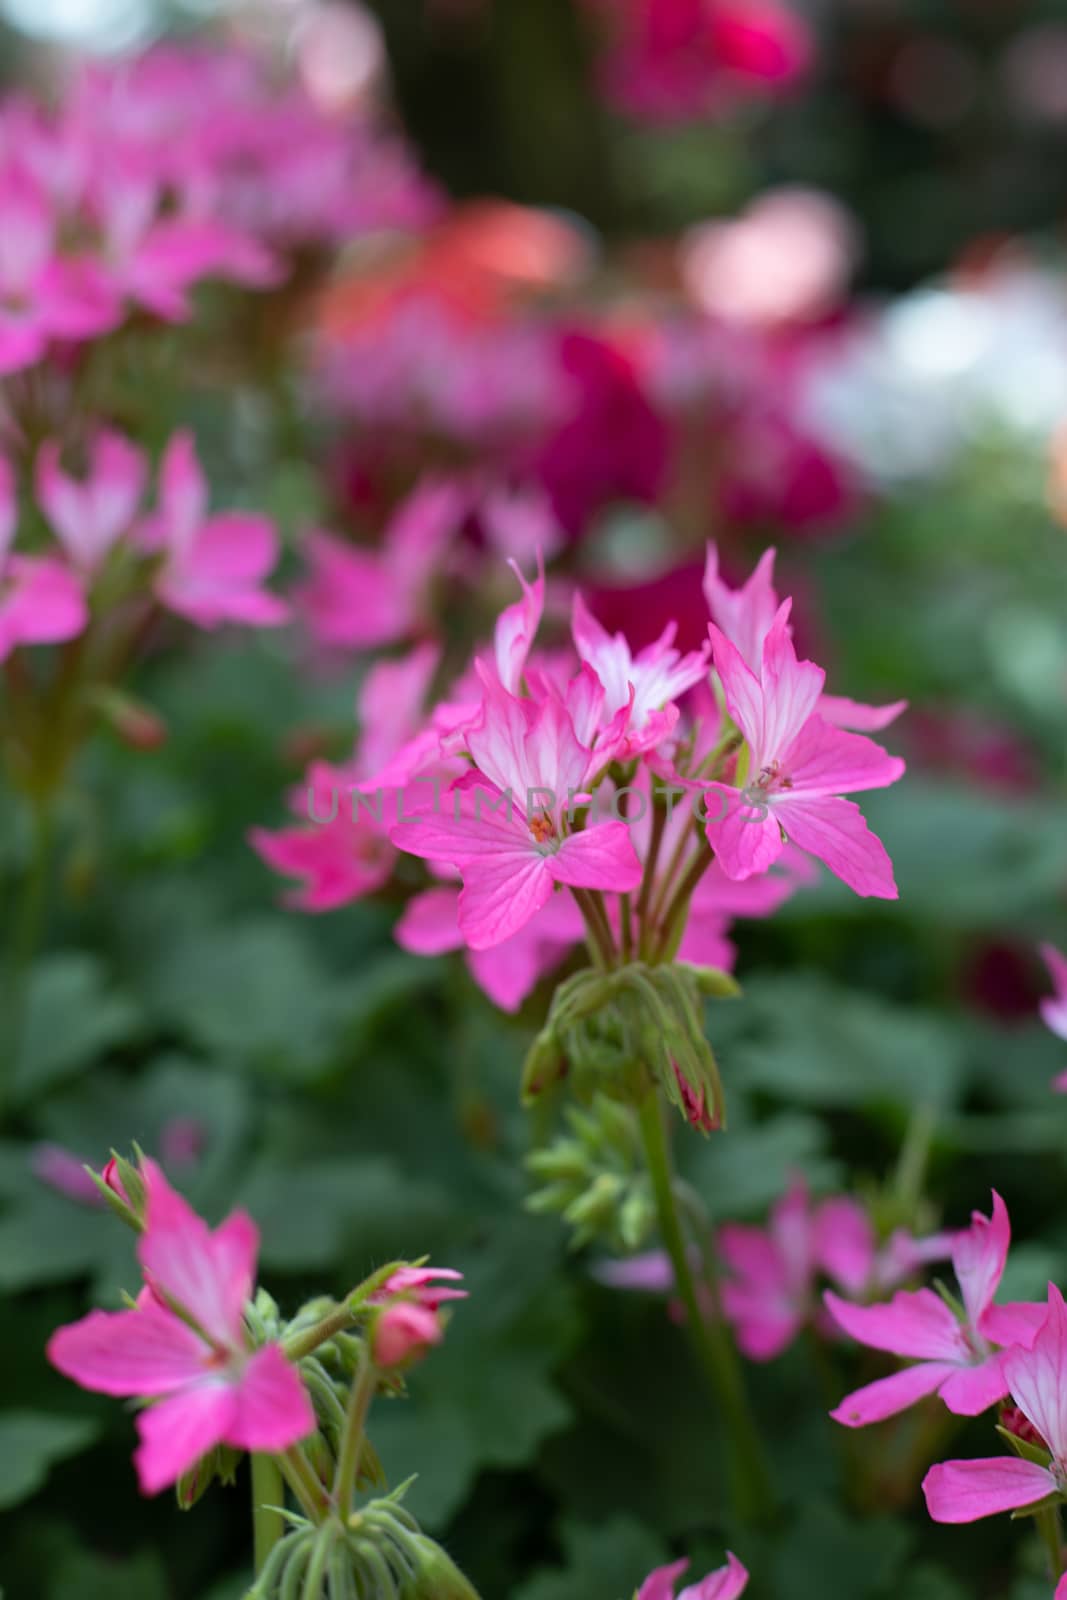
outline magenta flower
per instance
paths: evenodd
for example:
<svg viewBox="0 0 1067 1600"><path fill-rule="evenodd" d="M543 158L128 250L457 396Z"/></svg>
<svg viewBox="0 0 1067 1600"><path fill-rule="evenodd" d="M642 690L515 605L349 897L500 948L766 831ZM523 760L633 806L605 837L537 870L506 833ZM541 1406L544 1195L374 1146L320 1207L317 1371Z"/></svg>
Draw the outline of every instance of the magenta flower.
<svg viewBox="0 0 1067 1600"><path fill-rule="evenodd" d="M5 222L0 238L0 377L39 362L54 341L78 342L94 338L114 327L120 319L120 306L100 274L90 262L61 259L55 252L56 218L42 192L22 177L9 172L0 177L0 210Z"/></svg>
<svg viewBox="0 0 1067 1600"><path fill-rule="evenodd" d="M161 553L164 559L154 587L162 605L200 627L210 629L227 622L273 627L289 617L286 604L261 586L277 560L277 535L271 522L264 517L237 511L208 514L208 489L190 433L181 431L171 438L161 462L158 510L139 529L140 542L148 551Z"/></svg>
<svg viewBox="0 0 1067 1600"><path fill-rule="evenodd" d="M393 826L389 837L401 850L457 868L464 882L458 909L460 931L471 948L480 951L500 943L523 927L550 899L556 885L622 891L636 888L642 872L625 823L611 820L568 833L567 812L571 797L582 793L595 760L591 747L580 743L568 703L548 691L539 702L511 695L487 667L482 668L484 695L480 720L466 732L466 746L477 770L453 788L433 814ZM597 683L590 697L589 680L578 677L567 700L585 722L604 692Z"/></svg>
<svg viewBox="0 0 1067 1600"><path fill-rule="evenodd" d="M1005 1388L1051 1458L1047 1466L1014 1457L948 1461L931 1467L922 1486L931 1518L940 1523L966 1523L999 1513L1033 1506L1050 1496L1061 1496L1067 1483L1067 1308L1060 1290L1050 1283L1046 1315L1029 1348L1016 1344L1001 1356ZM1061 1600L1066 1579L1056 1589L1056 1600Z"/></svg>
<svg viewBox="0 0 1067 1600"><path fill-rule="evenodd" d="M420 1359L443 1338L443 1327L437 1313L443 1304L466 1297L467 1291L451 1286L461 1281L462 1274L452 1269L403 1266L394 1271L384 1283L369 1296L368 1304L382 1308L374 1322L371 1335L371 1356L377 1366L387 1368L405 1365Z"/></svg>
<svg viewBox="0 0 1067 1600"><path fill-rule="evenodd" d="M36 461L36 493L40 505L74 566L90 576L97 571L118 539L130 528L139 506L147 478L147 463L142 452L113 430L100 429L89 445L87 475L80 481L62 469L60 447L54 440L43 443Z"/></svg>
<svg viewBox="0 0 1067 1600"><path fill-rule="evenodd" d="M684 1559L653 1571L645 1580L637 1594L636 1600L737 1600L746 1587L749 1575L746 1569L733 1553L727 1551L727 1564L695 1584L688 1585L676 1595L675 1584L689 1568L689 1561Z"/></svg>
<svg viewBox="0 0 1067 1600"><path fill-rule="evenodd" d="M848 1395L830 1415L846 1426L857 1427L886 1419L936 1391L954 1414L974 1416L1003 1398L1007 1390L1000 1347L1031 1342L1045 1308L1029 1303L994 1304L994 1295L1002 1277L1010 1241L1010 1222L1002 1198L994 1191L991 1219L974 1212L971 1227L957 1235L952 1246L952 1262L963 1297L962 1318L931 1289L897 1293L889 1303L869 1306L850 1305L828 1290L824 1301L841 1328L861 1344L912 1359L917 1363Z"/></svg>
<svg viewBox="0 0 1067 1600"><path fill-rule="evenodd" d="M1041 1000L1039 1009L1042 1019L1048 1028L1060 1038L1067 1039L1067 958L1054 946L1049 943L1042 943L1040 950L1056 991L1054 995ZM1067 1092L1067 1070L1052 1079L1052 1086L1062 1092Z"/></svg>
<svg viewBox="0 0 1067 1600"><path fill-rule="evenodd" d="M869 831L857 805L841 797L848 792L886 786L901 777L905 764L862 735L840 731L815 713L826 674L812 662L798 661L788 629L790 602L785 601L764 641L758 677L722 632L711 624L715 666L723 683L728 709L749 747L749 781L743 790L715 782L706 794L707 835L727 876L742 879L767 870L780 854L785 838L819 858L858 895L897 898L891 862L880 840Z"/></svg>
<svg viewBox="0 0 1067 1600"><path fill-rule="evenodd" d="M308 773L301 800L309 820L295 826L275 830L252 828L247 838L262 860L277 873L300 880L300 887L287 896L286 903L296 909L316 913L329 912L372 894L388 882L396 857L384 827L372 811L354 804L353 795L358 786L350 770L316 762Z"/></svg>
<svg viewBox="0 0 1067 1600"><path fill-rule="evenodd" d="M137 1247L146 1282L135 1308L115 1313L96 1312L53 1333L46 1351L54 1366L87 1390L150 1401L136 1418L140 1444L134 1456L142 1493L151 1494L173 1483L219 1442L250 1451L280 1452L315 1430L314 1412L298 1375L276 1343L252 1351L248 1345L242 1312L254 1288L258 1233L250 1217L236 1212L213 1233L172 1188L155 1165L146 1163L148 1190L146 1227Z"/></svg>
<svg viewBox="0 0 1067 1600"><path fill-rule="evenodd" d="M31 557L14 554L11 549L16 530L17 506L14 475L6 460L0 457L0 662L22 645L62 642L81 634L89 620L85 598L77 578L59 561L49 558Z"/></svg>

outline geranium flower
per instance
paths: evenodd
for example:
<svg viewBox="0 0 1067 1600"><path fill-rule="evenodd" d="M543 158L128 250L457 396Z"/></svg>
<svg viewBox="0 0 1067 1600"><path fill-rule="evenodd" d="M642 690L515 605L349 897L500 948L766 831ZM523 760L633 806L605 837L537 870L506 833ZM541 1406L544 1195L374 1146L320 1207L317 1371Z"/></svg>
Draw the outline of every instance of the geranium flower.
<svg viewBox="0 0 1067 1600"><path fill-rule="evenodd" d="M137 1416L138 1445L135 1460L142 1492L152 1494L175 1481L218 1443L252 1451L279 1452L315 1430L314 1412L299 1377L276 1343L250 1349L242 1313L254 1287L259 1233L250 1218L238 1211L212 1232L172 1188L155 1165L146 1162L147 1198L146 1226L137 1247L146 1282L134 1309L111 1313L98 1311L53 1333L46 1350L53 1365L84 1388L111 1395L136 1397L151 1401Z"/></svg>
<svg viewBox="0 0 1067 1600"><path fill-rule="evenodd" d="M727 1551L727 1565L717 1570L695 1584L688 1585L675 1595L675 1585L688 1569L690 1563L685 1559L654 1570L645 1580L637 1594L636 1600L737 1600L746 1587L749 1575L747 1570L733 1553Z"/></svg>

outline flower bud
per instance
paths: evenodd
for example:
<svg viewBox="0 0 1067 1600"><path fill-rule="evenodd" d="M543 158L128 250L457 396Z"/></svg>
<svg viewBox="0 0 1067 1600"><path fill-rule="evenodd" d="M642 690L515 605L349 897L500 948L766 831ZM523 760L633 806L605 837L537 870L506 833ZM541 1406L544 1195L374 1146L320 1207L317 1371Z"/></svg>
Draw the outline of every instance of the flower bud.
<svg viewBox="0 0 1067 1600"><path fill-rule="evenodd" d="M478 1594L444 1550L430 1539L420 1534L412 1534L405 1542L405 1553L415 1562L415 1571L401 1588L401 1600L478 1600Z"/></svg>
<svg viewBox="0 0 1067 1600"><path fill-rule="evenodd" d="M136 750L151 751L160 748L168 738L167 724L160 714L152 708L123 691L111 688L97 688L92 697L96 708L123 743Z"/></svg>
<svg viewBox="0 0 1067 1600"><path fill-rule="evenodd" d="M409 1365L423 1358L431 1347L442 1341L443 1330L435 1311L427 1306L404 1300L399 1300L384 1308L376 1319L371 1336L371 1356L375 1366L387 1370Z"/></svg>

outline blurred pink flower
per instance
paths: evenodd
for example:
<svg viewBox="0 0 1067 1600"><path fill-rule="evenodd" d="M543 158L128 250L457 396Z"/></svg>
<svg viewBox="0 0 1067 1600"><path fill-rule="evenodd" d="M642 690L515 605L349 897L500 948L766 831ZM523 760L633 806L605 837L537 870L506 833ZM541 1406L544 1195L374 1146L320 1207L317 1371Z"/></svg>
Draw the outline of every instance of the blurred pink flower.
<svg viewBox="0 0 1067 1600"><path fill-rule="evenodd" d="M1051 943L1042 943L1040 950L1055 988L1054 996L1043 998L1040 1003L1040 1014L1047 1027L1060 1038L1067 1039L1067 958ZM1067 1070L1052 1081L1056 1089L1067 1092Z"/></svg>
<svg viewBox="0 0 1067 1600"><path fill-rule="evenodd" d="M916 1364L847 1395L831 1415L846 1426L859 1427L888 1418L936 1391L952 1413L975 1416L1002 1398L1007 1391L999 1346L1031 1342L1044 1314L1042 1306L1019 1302L999 1306L992 1303L1005 1267L1010 1240L1010 1223L1004 1202L994 1190L991 1219L974 1212L971 1227L957 1234L952 1246L953 1267L963 1295L964 1315L962 1321L939 1295L928 1289L898 1292L888 1304L863 1306L847 1303L828 1290L825 1303L842 1329L861 1344L916 1360Z"/></svg>
<svg viewBox="0 0 1067 1600"><path fill-rule="evenodd" d="M41 1143L34 1146L30 1153L30 1168L36 1178L52 1189L81 1204L96 1207L103 1204L103 1199L84 1162L70 1151L54 1143Z"/></svg>
<svg viewBox="0 0 1067 1600"><path fill-rule="evenodd" d="M137 1247L146 1282L135 1309L112 1313L98 1311L53 1333L46 1350L53 1365L86 1389L152 1400L136 1417L140 1442L135 1458L142 1493L153 1494L173 1482L219 1442L254 1451L279 1452L314 1430L315 1416L299 1377L276 1343L249 1350L242 1312L254 1288L258 1233L248 1216L236 1212L213 1233L149 1162L145 1168L148 1187L146 1227Z"/></svg>
<svg viewBox="0 0 1067 1600"><path fill-rule="evenodd" d="M144 550L164 556L155 584L157 596L166 608L207 630L226 622L252 626L276 626L288 619L288 606L261 586L277 561L278 543L274 526L266 517L238 511L208 513L208 489L191 434L183 430L171 437L160 464L158 510L141 524L137 534Z"/></svg>
<svg viewBox="0 0 1067 1600"><path fill-rule="evenodd" d="M89 616L83 592L77 578L58 560L17 555L11 549L16 533L17 503L14 474L6 460L0 456L0 662L20 645L63 642L80 634L88 624Z"/></svg>
<svg viewBox="0 0 1067 1600"><path fill-rule="evenodd" d="M89 576L97 571L120 536L129 530L139 507L147 478L147 462L142 451L111 429L101 429L93 436L88 449L87 473L79 480L62 469L60 445L54 440L45 441L37 455L35 481L38 501L72 563Z"/></svg>
<svg viewBox="0 0 1067 1600"><path fill-rule="evenodd" d="M965 1524L988 1516L1033 1506L1050 1496L1060 1496L1067 1473L1067 1310L1060 1290L1050 1283L1044 1318L1028 1349L1017 1344L1002 1355L1003 1385L1051 1458L1048 1466L1014 1457L950 1461L933 1466L922 1483L930 1516L939 1523ZM1063 1579L1056 1589L1056 1600L1065 1592Z"/></svg>
<svg viewBox="0 0 1067 1600"><path fill-rule="evenodd" d="M653 1571L645 1580L638 1592L636 1600L737 1600L746 1587L749 1575L746 1569L733 1553L727 1551L727 1565L708 1575L696 1584L688 1585L676 1595L675 1584L686 1572L690 1563L684 1559Z"/></svg>

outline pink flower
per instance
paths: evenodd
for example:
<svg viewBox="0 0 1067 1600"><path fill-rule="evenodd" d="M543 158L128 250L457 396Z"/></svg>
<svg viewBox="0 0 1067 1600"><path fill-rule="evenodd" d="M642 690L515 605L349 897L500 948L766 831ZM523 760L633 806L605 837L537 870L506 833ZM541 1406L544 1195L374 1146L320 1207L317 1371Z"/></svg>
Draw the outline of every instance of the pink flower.
<svg viewBox="0 0 1067 1600"><path fill-rule="evenodd" d="M1047 1315L1028 1348L1017 1344L1001 1356L1005 1388L1050 1455L1049 1466L1013 1457L950 1461L932 1466L922 1486L931 1518L940 1523L968 1523L990 1515L1031 1506L1052 1495L1062 1495L1067 1478L1067 1310L1060 1290L1049 1283ZM1060 1600L1064 1587L1062 1579L1055 1596Z"/></svg>
<svg viewBox="0 0 1067 1600"><path fill-rule="evenodd" d="M383 824L376 819L377 796L369 809L358 802L359 786L348 770L316 762L308 773L306 806L308 821L297 826L275 830L252 828L247 838L262 860L277 873L301 880L301 887L288 897L287 903L299 910L318 913L332 911L377 891L391 876L395 857Z"/></svg>
<svg viewBox="0 0 1067 1600"><path fill-rule="evenodd" d="M104 1202L95 1183L80 1159L64 1147L51 1143L42 1143L34 1146L30 1153L29 1166L35 1177L50 1188L83 1205L98 1207Z"/></svg>
<svg viewBox="0 0 1067 1600"><path fill-rule="evenodd" d="M372 1359L378 1367L391 1368L420 1359L443 1338L443 1329L437 1313L443 1304L466 1297L466 1291L452 1286L461 1280L462 1274L452 1269L403 1266L394 1271L386 1281L369 1296L368 1304L383 1308L375 1319L371 1336Z"/></svg>
<svg viewBox="0 0 1067 1600"><path fill-rule="evenodd" d="M136 1397L151 1401L136 1419L140 1442L135 1458L142 1493L151 1494L172 1483L218 1443L255 1451L280 1452L315 1429L314 1414L299 1377L276 1343L249 1350L242 1313L254 1287L258 1232L248 1216L236 1212L213 1233L149 1162L146 1226L137 1248L146 1283L134 1309L113 1313L94 1311L77 1323L56 1330L46 1349L52 1364L83 1387L111 1395Z"/></svg>
<svg viewBox="0 0 1067 1600"><path fill-rule="evenodd" d="M450 1286L462 1281L462 1274L454 1269L404 1265L396 1269L369 1298L370 1304L386 1304L395 1296L406 1296L419 1305L435 1311L446 1302L467 1297L467 1291Z"/></svg>
<svg viewBox="0 0 1067 1600"><path fill-rule="evenodd" d="M749 781L743 791L718 782L709 786L707 835L727 876L740 879L765 871L779 857L785 837L821 860L858 895L897 898L891 863L882 844L867 828L857 805L841 797L846 792L886 786L901 776L905 764L863 736L838 730L814 712L826 677L814 663L798 661L788 632L789 601L781 606L763 644L759 676L718 628L711 624L715 666L722 681L728 708L749 746Z"/></svg>
<svg viewBox="0 0 1067 1600"><path fill-rule="evenodd" d="M158 510L138 531L144 548L163 553L163 565L156 581L156 593L164 606L198 626L209 629L230 621L256 627L277 625L287 620L288 606L261 586L277 560L277 537L273 526L267 518L236 511L208 514L207 486L190 433L183 431L172 436L161 462Z"/></svg>
<svg viewBox="0 0 1067 1600"><path fill-rule="evenodd" d="M624 822L611 820L576 832L566 832L566 811L572 796L582 792L594 761L592 749L579 741L567 702L548 692L538 703L511 695L487 667L482 668L484 696L480 720L466 732L466 746L477 770L448 793L451 816L438 807L432 816L398 823L389 834L399 849L458 868L464 885L459 902L459 926L470 948L482 951L500 943L523 927L550 899L556 885L622 891L636 888L642 873ZM569 703L585 721L603 694L599 684L580 677L573 682Z"/></svg>
<svg viewBox="0 0 1067 1600"><path fill-rule="evenodd" d="M372 649L410 636L422 621L426 594L434 579L446 545L458 530L469 508L469 493L452 480L426 479L399 507L386 527L381 551L358 548L325 532L310 533L304 546L311 566L310 576L297 593L297 603L318 643L332 648Z"/></svg>
<svg viewBox="0 0 1067 1600"><path fill-rule="evenodd" d="M634 655L621 632L610 636L588 610L579 592L574 595L572 625L575 644L582 661L592 667L605 691L600 718L605 726L629 706L625 737L617 750L618 759L626 760L658 744L672 728L678 714L673 702L707 675L707 648L682 656L672 645L676 629L671 623L657 641Z"/></svg>
<svg viewBox="0 0 1067 1600"><path fill-rule="evenodd" d="M62 471L60 445L52 440L42 444L36 463L36 489L38 501L73 564L85 574L95 574L120 536L130 528L140 503L147 476L147 464L143 453L118 434L103 428L93 438L89 446L87 475L81 481Z"/></svg>
<svg viewBox="0 0 1067 1600"><path fill-rule="evenodd" d="M864 1345L916 1360L917 1364L868 1385L846 1397L831 1415L846 1426L860 1427L896 1414L936 1391L952 1413L976 1416L1003 1397L1008 1388L998 1347L1032 1341L1043 1308L1023 1302L998 1306L992 1302L1004 1270L1010 1239L1010 1222L1002 1199L994 1191L992 1218L974 1212L971 1227L957 1235L952 1248L953 1265L963 1296L964 1313L962 1321L939 1295L928 1289L897 1293L888 1304L857 1307L827 1291L825 1303L843 1330Z"/></svg>
<svg viewBox="0 0 1067 1600"><path fill-rule="evenodd" d="M39 362L54 341L77 342L93 338L113 328L120 319L120 306L101 276L89 262L60 259L55 252L56 220L44 195L26 179L10 171L0 177L0 210L5 222L0 237L0 377Z"/></svg>
<svg viewBox="0 0 1067 1600"><path fill-rule="evenodd" d="M89 617L84 595L76 577L58 561L47 558L20 556L11 552L15 531L17 512L14 474L6 461L0 456L0 662L21 645L63 642L80 634L88 624Z"/></svg>
<svg viewBox="0 0 1067 1600"><path fill-rule="evenodd" d="M734 1600L743 1593L748 1581L748 1572L732 1552L727 1551L727 1565L708 1575L698 1583L686 1587L675 1596L675 1584L688 1569L689 1562L684 1559L653 1571L645 1580L637 1594L636 1600Z"/></svg>
<svg viewBox="0 0 1067 1600"><path fill-rule="evenodd" d="M1060 1038L1067 1039L1067 958L1051 943L1042 943L1040 950L1055 988L1055 995L1041 1000L1039 1009L1042 1019L1050 1030ZM1053 1087L1061 1091L1067 1091L1067 1070L1053 1079Z"/></svg>

